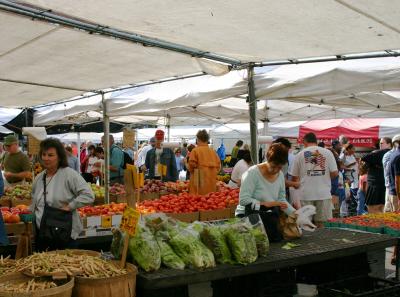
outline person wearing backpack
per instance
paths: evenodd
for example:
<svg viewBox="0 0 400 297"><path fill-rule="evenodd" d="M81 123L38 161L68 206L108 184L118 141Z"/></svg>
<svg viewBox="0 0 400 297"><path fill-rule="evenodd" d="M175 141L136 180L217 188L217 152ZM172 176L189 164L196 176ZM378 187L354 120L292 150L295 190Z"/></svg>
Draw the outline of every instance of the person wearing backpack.
<svg viewBox="0 0 400 297"><path fill-rule="evenodd" d="M224 161L226 157L226 152L225 147L223 141L221 141L221 143L217 150L217 154L220 160L221 164L221 171L219 172L223 173L223 169Z"/></svg>
<svg viewBox="0 0 400 297"><path fill-rule="evenodd" d="M124 153L121 148L118 147L114 142L114 137L111 135L109 135L110 151L110 163L109 168L110 184L121 183L119 184L124 184L124 165L126 168ZM102 138L102 143L104 148L104 135Z"/></svg>

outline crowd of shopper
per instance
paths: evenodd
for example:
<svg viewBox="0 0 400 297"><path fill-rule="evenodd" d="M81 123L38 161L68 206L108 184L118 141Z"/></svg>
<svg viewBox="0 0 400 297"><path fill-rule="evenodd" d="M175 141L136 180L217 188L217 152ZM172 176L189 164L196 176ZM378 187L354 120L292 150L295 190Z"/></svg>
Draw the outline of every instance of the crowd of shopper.
<svg viewBox="0 0 400 297"><path fill-rule="evenodd" d="M379 148L361 156L356 156L356 147L343 136L325 148L325 144L318 143L315 133L308 133L303 138L304 149L295 155L289 153L291 142L284 138L276 139L267 152L265 162L252 167L250 162L240 161L234 166L229 186L233 188L241 186L239 203L236 214L241 215L245 212L245 207L250 206L257 209L261 205L271 205L264 201L289 202L290 206L297 208L307 205L315 205L317 214L313 218L316 225L320 227L333 216L333 211L335 207L341 216L399 210L400 174L400 134L392 138L386 137L380 139ZM276 168L280 168L286 191L276 191L277 181ZM282 162L270 161L278 155L286 161ZM239 151L242 142L238 141L232 153ZM276 143L281 145L286 150L277 149Z"/></svg>
<svg viewBox="0 0 400 297"><path fill-rule="evenodd" d="M285 138L276 138L265 154L265 162L253 166L249 146L239 139L232 150L229 165L233 167L228 186L232 188L240 188L240 200L236 213L241 214L250 203L254 209L259 205L279 205L286 211L308 205L314 205L317 212L313 220L320 227L324 221L332 218L334 208L338 209L341 216L399 210L398 194L400 190L400 135L380 139L379 148L361 156L356 155L356 148L345 136L333 141L330 146L320 142L314 133L308 133L303 138L304 149L294 155L291 142ZM216 190L216 176L222 169L227 154L222 142L217 151L209 146L210 140L206 130L200 130L196 136L196 144L173 145L164 143L164 131L157 130L154 136L140 145L136 151L123 148L115 143L113 136L109 138L110 165L106 169L104 163L104 137L101 144L95 145L89 142L82 143L79 155L75 144L63 145L68 167L80 174L86 182L95 183L103 179L105 170L108 170L111 184L124 182L124 170L129 162L145 173L145 178L166 181L189 180L190 193L195 194L206 194ZM31 178L31 165L27 156L19 149L17 137L11 135L4 138L4 148L7 153L1 152L1 162L4 175L0 180L0 186L5 183L12 185Z"/></svg>

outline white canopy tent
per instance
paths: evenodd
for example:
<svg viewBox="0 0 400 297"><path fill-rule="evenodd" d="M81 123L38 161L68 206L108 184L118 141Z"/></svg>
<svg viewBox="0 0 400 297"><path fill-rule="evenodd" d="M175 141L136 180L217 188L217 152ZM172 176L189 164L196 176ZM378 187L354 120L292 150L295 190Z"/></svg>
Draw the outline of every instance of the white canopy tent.
<svg viewBox="0 0 400 297"><path fill-rule="evenodd" d="M275 138L279 137L296 138L296 139L300 137L300 130L304 127L308 127L308 129L305 133L310 131L310 127L316 127L312 129L315 133L323 133L324 130L334 128L347 127L346 131L352 135L357 134L359 138L374 138L389 137L391 138L395 135L400 133L400 118L396 118L374 119L368 119L368 126L364 121L357 126L348 127L349 123L356 125L357 120L351 119L350 121L341 119L338 119L334 121L329 121L329 127L327 124L328 120L306 121L298 121L278 123L270 123L267 130L263 129L261 124L258 125L259 135L270 136ZM242 124L231 124L215 128L210 131L210 135L213 140L214 148L217 148L220 144L222 140L229 150L233 147L237 140L241 139L246 143L250 143L250 123L244 123ZM365 132L370 129L370 133ZM358 133L354 131L363 131Z"/></svg>
<svg viewBox="0 0 400 297"><path fill-rule="evenodd" d="M282 99L297 102L332 105L330 106L341 108L395 112L400 112L400 58L391 58L360 60L328 62L296 65L286 65L278 67L267 67L257 68L254 80L257 98L271 100Z"/></svg>
<svg viewBox="0 0 400 297"><path fill-rule="evenodd" d="M250 144L251 141L250 136L250 125L247 121L247 123L237 124L230 124L223 126L218 127L210 130L210 136L213 141L212 142L215 149L223 142L229 152L239 139L244 141L244 143ZM268 136L278 137L297 138L299 134L300 125L304 124L307 121L292 121L288 122L274 123L269 123L267 131L265 130L262 123L258 123L258 131L259 135Z"/></svg>
<svg viewBox="0 0 400 297"><path fill-rule="evenodd" d="M13 133L12 131L2 126L0 126L0 134L9 134Z"/></svg>
<svg viewBox="0 0 400 297"><path fill-rule="evenodd" d="M197 128L189 127L183 127L179 128L171 128L171 142L178 142L182 143L183 140L191 140L195 138L195 136L199 129L203 129L210 130L212 127L201 127ZM153 128L147 128L143 129L136 129L137 137L137 141L144 141L148 142L150 138L154 136L157 129ZM89 141L95 143L101 143L101 138L105 133L95 133L81 132L80 137L83 142ZM64 134L59 134L51 135L51 137L55 137L60 139L61 141L70 142L77 142L77 137L76 133L66 133ZM123 137L123 132L117 133L111 133L113 136L116 142L121 142Z"/></svg>
<svg viewBox="0 0 400 297"><path fill-rule="evenodd" d="M400 105L400 90L400 58L381 58L375 59L330 62L257 68L255 77L256 93L262 99L271 99L266 102L263 100L258 103L257 118L264 121L277 122L318 119L318 118L391 117ZM130 123L142 122L152 124L167 125L167 117L171 126L202 125L237 123L249 121L248 106L246 102L247 82L245 71L232 71L225 75L216 77L208 75L137 87L106 94L109 113L115 121ZM37 108L34 118L35 125L51 125L62 123L89 121L102 117L102 102L101 95Z"/></svg>
<svg viewBox="0 0 400 297"><path fill-rule="evenodd" d="M125 0L105 1L88 0L83 3L79 1L47 0L25 0L24 2L40 6L44 9L50 9L96 23L147 36L217 53L246 62L273 61L294 58L316 57L335 54L356 53L400 48L399 32L400 24L398 17L400 13L400 4L394 0L383 0L379 1L369 0L360 1L354 0L287 0L283 1L265 0L255 0L250 3L235 0L230 2L206 0L200 3L194 0L183 1L167 0L161 2L156 0L142 2Z"/></svg>
<svg viewBox="0 0 400 297"><path fill-rule="evenodd" d="M22 111L21 109L13 108L4 108L0 107L0 126L1 126L8 123L9 122L21 113Z"/></svg>
<svg viewBox="0 0 400 297"><path fill-rule="evenodd" d="M0 95L1 106L31 106L57 100L66 99L89 91L158 79L201 72L200 66L189 56L173 52L112 39L93 34L87 34L82 31L64 28L53 24L36 21L23 17L0 12L0 65L1 69L0 86L3 90Z"/></svg>
<svg viewBox="0 0 400 297"><path fill-rule="evenodd" d="M223 62L235 67L247 67L247 62L262 62L295 59L328 56L343 58L346 54L377 51L395 50L400 48L398 15L400 10L400 2L393 0L372 1L340 0L287 0L278 2L271 0L257 0L250 5L242 1L218 2L207 0L200 4L196 1L149 1L141 3L126 0L106 1L95 1L29 0L18 2L0 0L0 66L1 70L0 85L3 91L0 96L1 106L18 106L25 107L68 98L90 91L112 87L199 73L204 70L210 71L198 57Z"/></svg>

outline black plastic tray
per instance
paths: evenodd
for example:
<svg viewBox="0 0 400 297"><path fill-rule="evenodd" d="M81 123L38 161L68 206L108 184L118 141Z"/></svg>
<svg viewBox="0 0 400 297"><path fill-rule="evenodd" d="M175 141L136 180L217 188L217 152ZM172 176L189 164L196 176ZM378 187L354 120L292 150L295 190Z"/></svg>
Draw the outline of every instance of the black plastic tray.
<svg viewBox="0 0 400 297"><path fill-rule="evenodd" d="M350 296L361 297L385 297L400 296L400 283L388 280L365 275L366 276L359 276L324 284L318 286L318 297L346 297Z"/></svg>

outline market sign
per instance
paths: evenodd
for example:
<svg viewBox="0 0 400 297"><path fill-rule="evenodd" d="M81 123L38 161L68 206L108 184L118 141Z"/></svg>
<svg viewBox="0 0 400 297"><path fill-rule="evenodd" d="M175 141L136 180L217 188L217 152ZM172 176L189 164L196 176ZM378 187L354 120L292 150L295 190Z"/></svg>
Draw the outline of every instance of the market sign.
<svg viewBox="0 0 400 297"><path fill-rule="evenodd" d="M40 145L41 141L34 137L30 135L28 137L28 153L31 155L35 155L39 154L40 149Z"/></svg>
<svg viewBox="0 0 400 297"><path fill-rule="evenodd" d="M135 146L135 131L132 129L127 129L127 128L123 130L123 147L127 148L131 148Z"/></svg>
<svg viewBox="0 0 400 297"><path fill-rule="evenodd" d="M140 217L140 213L134 209L130 207L127 207L124 212L122 218L121 222L120 229L128 233L129 236L134 236L136 232L138 222L139 222Z"/></svg>
<svg viewBox="0 0 400 297"><path fill-rule="evenodd" d="M349 138L349 143L350 143L357 147L374 147L378 139L370 138ZM322 142L325 144L330 146L331 144L334 139L328 138L318 138L318 143L321 142Z"/></svg>

